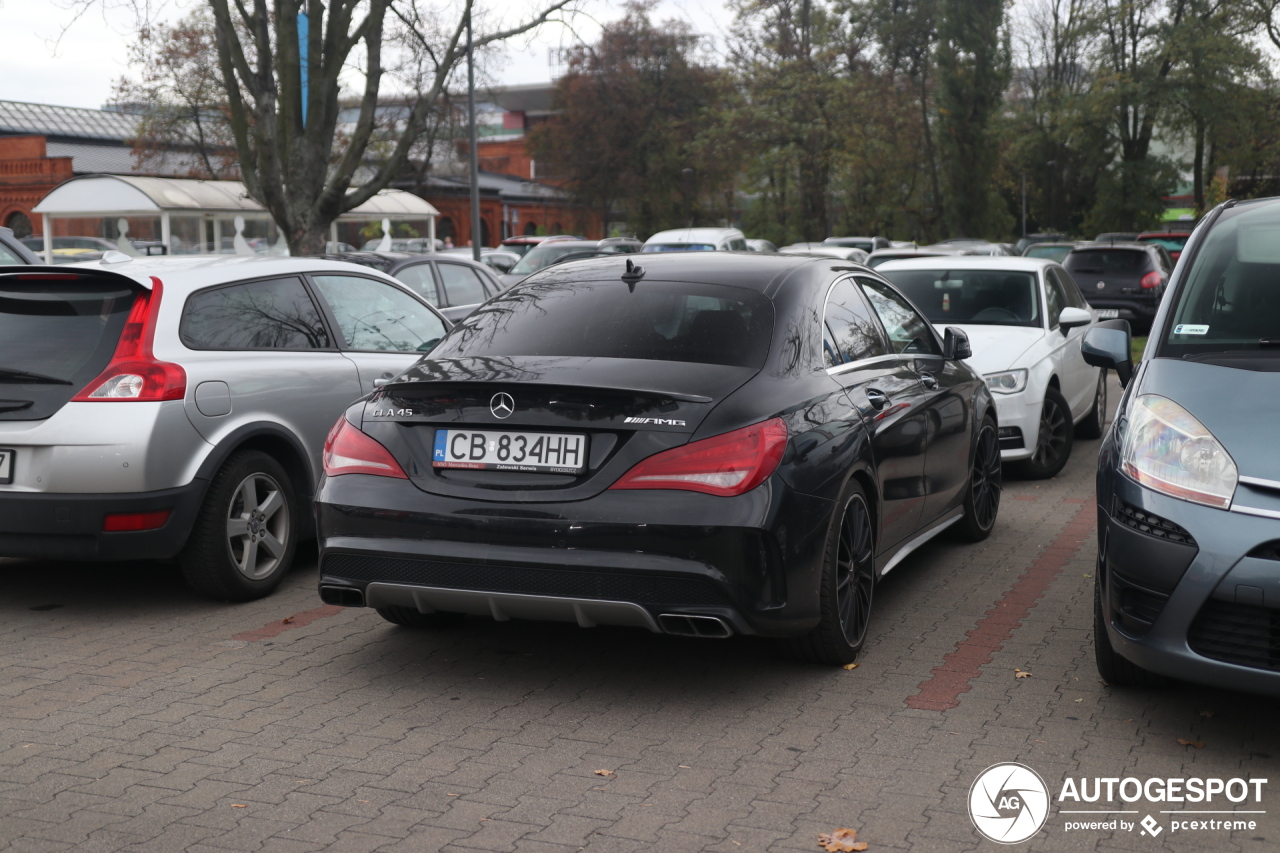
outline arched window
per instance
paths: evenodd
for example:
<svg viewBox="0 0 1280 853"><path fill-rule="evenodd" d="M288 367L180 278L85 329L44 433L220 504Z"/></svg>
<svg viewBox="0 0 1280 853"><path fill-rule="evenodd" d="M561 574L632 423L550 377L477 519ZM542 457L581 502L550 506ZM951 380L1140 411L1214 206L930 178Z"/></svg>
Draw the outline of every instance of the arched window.
<svg viewBox="0 0 1280 853"><path fill-rule="evenodd" d="M533 236L537 234L537 225L534 221L530 220L525 223L523 231L524 235L529 236Z"/></svg>
<svg viewBox="0 0 1280 853"><path fill-rule="evenodd" d="M12 229L15 237L19 239L30 236L33 230L31 221L27 215L21 212L14 212L5 220L5 226Z"/></svg>

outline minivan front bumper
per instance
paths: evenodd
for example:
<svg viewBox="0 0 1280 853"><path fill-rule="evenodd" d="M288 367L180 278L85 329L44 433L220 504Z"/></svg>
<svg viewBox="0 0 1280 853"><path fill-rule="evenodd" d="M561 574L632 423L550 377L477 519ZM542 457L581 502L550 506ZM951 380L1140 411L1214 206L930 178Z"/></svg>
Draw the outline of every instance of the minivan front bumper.
<svg viewBox="0 0 1280 853"><path fill-rule="evenodd" d="M153 492L113 494L45 494L24 492L0 493L0 557L75 560L167 559L176 555L186 543L208 485L208 481L197 479L185 486ZM156 512L169 509L170 515L161 527L151 530L123 532L104 532L104 519L108 514Z"/></svg>

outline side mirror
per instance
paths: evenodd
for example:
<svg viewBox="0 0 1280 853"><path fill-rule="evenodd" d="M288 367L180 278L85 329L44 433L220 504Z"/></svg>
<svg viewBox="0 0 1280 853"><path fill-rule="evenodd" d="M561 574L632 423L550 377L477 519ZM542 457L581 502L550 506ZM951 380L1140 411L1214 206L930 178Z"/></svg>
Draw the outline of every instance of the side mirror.
<svg viewBox="0 0 1280 853"><path fill-rule="evenodd" d="M1116 320L1102 321L1086 332L1081 344L1081 355L1087 364L1107 369L1115 370L1122 386L1127 385L1133 374L1133 367L1130 349L1130 329L1128 320Z"/></svg>
<svg viewBox="0 0 1280 853"><path fill-rule="evenodd" d="M944 358L948 360L963 360L972 357L972 348L967 333L960 329L948 326L945 331L944 342Z"/></svg>
<svg viewBox="0 0 1280 853"><path fill-rule="evenodd" d="M1083 309L1075 307L1064 307L1061 312L1058 319L1059 326L1064 335L1070 332L1072 329L1089 325L1093 319L1089 312Z"/></svg>

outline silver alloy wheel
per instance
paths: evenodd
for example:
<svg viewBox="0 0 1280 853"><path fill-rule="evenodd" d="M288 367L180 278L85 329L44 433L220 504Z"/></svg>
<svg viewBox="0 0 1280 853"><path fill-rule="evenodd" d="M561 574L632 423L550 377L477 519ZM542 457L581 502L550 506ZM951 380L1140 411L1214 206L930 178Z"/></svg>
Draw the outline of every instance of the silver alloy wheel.
<svg viewBox="0 0 1280 853"><path fill-rule="evenodd" d="M261 473L252 473L238 486L228 509L226 528L229 553L239 572L250 580L260 580L275 571L285 553L290 534L290 517L281 487L271 476Z"/></svg>

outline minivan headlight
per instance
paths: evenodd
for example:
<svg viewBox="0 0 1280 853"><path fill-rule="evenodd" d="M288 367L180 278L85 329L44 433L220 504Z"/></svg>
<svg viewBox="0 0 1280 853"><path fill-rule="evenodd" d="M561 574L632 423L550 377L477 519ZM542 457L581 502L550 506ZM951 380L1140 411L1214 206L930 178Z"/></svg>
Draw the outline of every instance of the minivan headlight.
<svg viewBox="0 0 1280 853"><path fill-rule="evenodd" d="M984 378L988 387L993 393L1010 394L1021 392L1027 387L1028 369L1018 369L1004 372L985 374Z"/></svg>
<svg viewBox="0 0 1280 853"><path fill-rule="evenodd" d="M1148 488L1173 497L1216 508L1229 508L1239 475L1236 465L1224 447L1194 416L1170 399L1155 395L1142 395L1135 399L1129 410L1121 455L1121 467L1124 473Z"/></svg>

